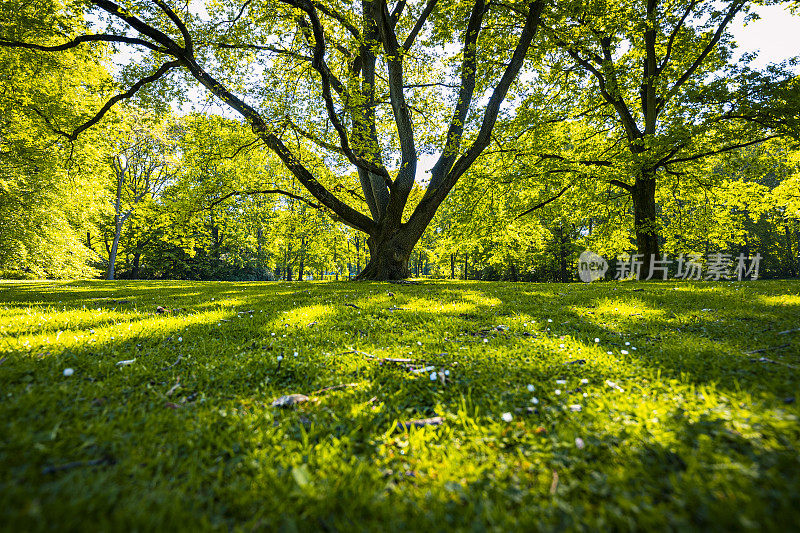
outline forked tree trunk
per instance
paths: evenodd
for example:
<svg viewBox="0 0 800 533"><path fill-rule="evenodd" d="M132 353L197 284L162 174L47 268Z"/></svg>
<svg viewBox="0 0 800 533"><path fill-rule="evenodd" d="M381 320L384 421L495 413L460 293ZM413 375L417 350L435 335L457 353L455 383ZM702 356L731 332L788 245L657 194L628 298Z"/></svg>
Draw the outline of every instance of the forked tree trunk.
<svg viewBox="0 0 800 533"><path fill-rule="evenodd" d="M655 175L651 173L638 177L631 191L633 201L635 224L635 231L637 247L637 253L642 255L642 263L640 275L640 280L648 277L652 258L660 257L660 250L656 220L656 203L655 198L656 182Z"/></svg>
<svg viewBox="0 0 800 533"><path fill-rule="evenodd" d="M415 241L410 242L408 231L400 231L395 233L392 237L380 239L373 237L368 237L367 242L370 252L370 259L364 269L355 279L359 280L377 280L390 281L406 279L411 275L408 265L409 260Z"/></svg>

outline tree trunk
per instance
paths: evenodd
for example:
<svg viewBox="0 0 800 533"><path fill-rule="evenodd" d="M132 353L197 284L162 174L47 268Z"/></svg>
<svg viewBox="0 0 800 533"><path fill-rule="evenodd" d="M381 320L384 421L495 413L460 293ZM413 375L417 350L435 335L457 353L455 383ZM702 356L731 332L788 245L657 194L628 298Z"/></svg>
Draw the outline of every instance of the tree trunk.
<svg viewBox="0 0 800 533"><path fill-rule="evenodd" d="M360 237L356 235L354 242L356 257L356 279L360 279L359 277L361 273L360 260Z"/></svg>
<svg viewBox="0 0 800 533"><path fill-rule="evenodd" d="M257 230L257 254L256 258L258 267L261 268L263 267L262 252L262 241L263 233L260 224Z"/></svg>
<svg viewBox="0 0 800 533"><path fill-rule="evenodd" d="M300 254L298 274L297 281L304 281L305 269L306 243L306 236L301 237L300 250Z"/></svg>
<svg viewBox="0 0 800 533"><path fill-rule="evenodd" d="M455 279L455 254L451 253L450 256L450 279Z"/></svg>
<svg viewBox="0 0 800 533"><path fill-rule="evenodd" d="M333 245L333 260L334 266L333 264L335 275L335 280L339 282L339 271L337 257L337 256L336 240L334 236Z"/></svg>
<svg viewBox="0 0 800 533"><path fill-rule="evenodd" d="M792 276L796 276L793 252L793 246L792 237L789 225L790 225L790 221L786 220L784 227L785 238L786 242L786 253L788 269L788 273Z"/></svg>
<svg viewBox="0 0 800 533"><path fill-rule="evenodd" d="M141 252L138 251L134 253L131 275L131 279L138 279L140 267Z"/></svg>
<svg viewBox="0 0 800 533"><path fill-rule="evenodd" d="M107 280L115 280L115 263L122 227L122 221L119 216L120 215L115 216L116 221L115 226L115 232L113 242L109 254L108 266L106 276Z"/></svg>
<svg viewBox="0 0 800 533"><path fill-rule="evenodd" d="M800 277L800 224L798 224L795 229L795 234L797 246L798 251L796 259L797 263L796 264L796 268L797 276Z"/></svg>
<svg viewBox="0 0 800 533"><path fill-rule="evenodd" d="M640 279L645 279L649 273L652 257L660 258L660 250L656 220L656 203L655 199L656 183L655 174L649 173L638 177L631 191L633 201L635 221L635 230L637 246L637 253L641 255L642 264L640 274Z"/></svg>
<svg viewBox="0 0 800 533"><path fill-rule="evenodd" d="M410 271L408 266L409 260L414 243L410 243L407 232L399 231L391 237L381 239L374 237L368 237L367 242L370 253L370 259L362 272L355 279L359 280L374 280L378 281L401 280L410 277Z"/></svg>

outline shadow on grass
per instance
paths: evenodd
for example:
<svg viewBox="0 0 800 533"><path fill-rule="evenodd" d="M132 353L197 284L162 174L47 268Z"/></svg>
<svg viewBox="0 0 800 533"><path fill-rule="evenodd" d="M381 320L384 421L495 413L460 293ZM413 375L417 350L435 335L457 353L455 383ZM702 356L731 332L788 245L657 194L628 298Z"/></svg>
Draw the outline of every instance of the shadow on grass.
<svg viewBox="0 0 800 533"><path fill-rule="evenodd" d="M0 452L4 501L21 523L41 524L59 508L59 498L91 515L109 527L143 527L172 521L180 526L360 529L441 529L513 524L534 528L637 527L652 519L654 527L743 526L776 510L797 514L790 494L797 494L796 420L779 417L784 398L798 387L797 372L783 365L797 363L798 337L786 336L789 347L769 351L770 364L742 352L776 345L776 332L797 327L797 285L741 284L741 296L709 284L687 285L661 284L579 286L470 283L405 285L336 284L73 283L4 286L0 299L7 303L0 379L8 392L3 407L6 435L12 435ZM407 432L396 430L397 421L443 415L444 425ZM313 400L285 412L269 406L273 399L287 393L307 393ZM113 457L113 464L97 469L83 466L43 475L44 467ZM431 371L409 372L405 365L379 358L410 358ZM112 507L121 519L98 519ZM186 511L164 514L163 506L172 504ZM76 482L84 488L72 497L68 487ZM506 411L513 422L499 420Z"/></svg>

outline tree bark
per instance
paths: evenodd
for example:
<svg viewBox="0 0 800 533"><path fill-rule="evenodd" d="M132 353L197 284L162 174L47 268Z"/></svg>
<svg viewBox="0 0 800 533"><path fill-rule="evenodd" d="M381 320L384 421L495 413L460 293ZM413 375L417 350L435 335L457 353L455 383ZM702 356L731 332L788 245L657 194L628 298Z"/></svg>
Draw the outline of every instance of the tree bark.
<svg viewBox="0 0 800 533"><path fill-rule="evenodd" d="M652 258L660 258L660 249L656 219L656 203L655 199L656 181L654 173L643 173L636 181L631 191L633 201L635 224L635 231L637 247L637 253L641 255L642 265L639 279L645 279L649 273Z"/></svg>
<svg viewBox="0 0 800 533"><path fill-rule="evenodd" d="M140 264L141 252L138 251L134 253L132 266L131 277L133 279L138 279L140 268Z"/></svg>
<svg viewBox="0 0 800 533"><path fill-rule="evenodd" d="M415 241L409 241L407 232L399 231L388 237L368 237L367 242L370 253L370 259L363 271L356 276L356 280L378 280L383 281L392 280L401 280L410 277L410 271L408 266L409 260Z"/></svg>
<svg viewBox="0 0 800 533"><path fill-rule="evenodd" d="M305 237L302 237L301 240L300 259L299 263L298 276L298 281L303 281L304 279L305 259L305 255L306 241Z"/></svg>

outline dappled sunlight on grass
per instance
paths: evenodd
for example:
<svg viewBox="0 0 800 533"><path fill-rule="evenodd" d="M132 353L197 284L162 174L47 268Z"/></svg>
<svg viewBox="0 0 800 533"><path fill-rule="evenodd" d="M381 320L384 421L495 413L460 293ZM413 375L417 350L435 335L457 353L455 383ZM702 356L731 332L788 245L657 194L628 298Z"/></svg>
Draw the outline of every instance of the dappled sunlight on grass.
<svg viewBox="0 0 800 533"><path fill-rule="evenodd" d="M791 498L800 488L798 409L793 399L800 383L796 370L800 336L777 334L796 326L797 284L758 283L733 285L655 283L571 285L424 282L419 285L335 283L259 283L237 284L77 282L73 284L8 284L0 293L0 375L3 385L0 491L14 521L22 524L59 522L66 528L80 528L65 508L99 523L110 515L148 531L165 522L147 510L201 508L222 529L292 528L287 515L342 529L354 519L366 530L575 529L582 523L597 529L627 529L632 520L654 520L654 529L742 528L743 519L773 529L799 516ZM273 399L299 393L310 399L288 410L271 406ZM397 423L441 417L441 424L403 430ZM188 511L178 524L208 530ZM47 467L74 465L48 474ZM35 503L41 515L27 514Z"/></svg>
<svg viewBox="0 0 800 533"><path fill-rule="evenodd" d="M270 330L276 330L284 327L303 328L318 322L333 314L334 311L331 305L311 305L283 311L283 314L271 322L266 328Z"/></svg>
<svg viewBox="0 0 800 533"><path fill-rule="evenodd" d="M761 295L758 296L758 301L766 305L779 306L800 306L800 295L789 295L786 294L782 295L771 296Z"/></svg>

